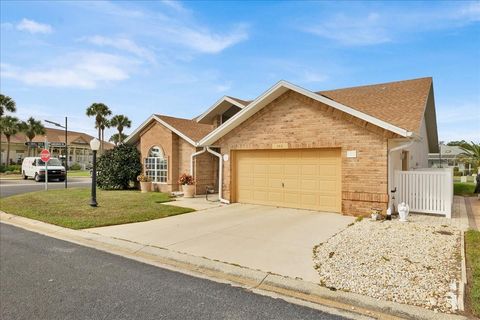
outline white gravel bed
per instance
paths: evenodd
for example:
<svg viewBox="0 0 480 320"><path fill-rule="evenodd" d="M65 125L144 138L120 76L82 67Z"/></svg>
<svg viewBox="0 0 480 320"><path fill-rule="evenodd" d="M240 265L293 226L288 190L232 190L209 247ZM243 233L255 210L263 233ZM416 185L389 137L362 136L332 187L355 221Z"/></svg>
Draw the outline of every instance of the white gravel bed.
<svg viewBox="0 0 480 320"><path fill-rule="evenodd" d="M328 288L358 293L380 299L419 306L442 312L451 313L457 310L457 289L461 278L460 231L454 227L439 224L436 217L420 217L410 216L410 222L402 223L397 220L389 221L372 221L368 219L358 222L314 248L314 260L316 268L320 275L320 283Z"/></svg>

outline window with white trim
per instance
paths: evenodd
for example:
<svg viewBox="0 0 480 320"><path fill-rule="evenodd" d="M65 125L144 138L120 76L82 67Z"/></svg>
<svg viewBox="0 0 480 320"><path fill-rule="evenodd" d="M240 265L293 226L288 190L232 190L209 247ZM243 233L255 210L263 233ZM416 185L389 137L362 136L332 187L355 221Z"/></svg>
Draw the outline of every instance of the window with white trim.
<svg viewBox="0 0 480 320"><path fill-rule="evenodd" d="M167 183L168 171L168 162L166 157L161 147L155 146L150 149L148 157L146 157L144 162L145 168L145 175L151 178L153 182Z"/></svg>

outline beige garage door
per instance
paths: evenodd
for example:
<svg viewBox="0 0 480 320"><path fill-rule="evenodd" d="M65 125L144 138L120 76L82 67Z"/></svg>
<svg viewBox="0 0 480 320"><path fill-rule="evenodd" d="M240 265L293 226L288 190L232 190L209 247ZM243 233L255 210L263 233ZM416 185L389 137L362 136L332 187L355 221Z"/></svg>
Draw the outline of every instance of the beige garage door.
<svg viewBox="0 0 480 320"><path fill-rule="evenodd" d="M326 211L341 212L341 154L340 149L296 149L292 150L258 150L236 151L235 156L236 162L234 175L236 182L235 189L237 202L270 205Z"/></svg>

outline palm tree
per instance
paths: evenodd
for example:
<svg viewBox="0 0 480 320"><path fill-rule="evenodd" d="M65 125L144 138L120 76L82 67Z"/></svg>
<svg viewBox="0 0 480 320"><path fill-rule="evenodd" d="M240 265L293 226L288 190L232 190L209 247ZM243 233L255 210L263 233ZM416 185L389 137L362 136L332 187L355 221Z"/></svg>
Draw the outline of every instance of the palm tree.
<svg viewBox="0 0 480 320"><path fill-rule="evenodd" d="M95 126L98 130L98 138L101 142L100 147L100 152L104 151L103 150L103 132L105 128L109 126L107 117L112 114L108 106L102 103L94 103L86 109L86 115L90 117L95 117Z"/></svg>
<svg viewBox="0 0 480 320"><path fill-rule="evenodd" d="M472 141L471 142L469 145L468 143L460 147L464 152L463 154L476 160L480 160L480 144L477 144Z"/></svg>
<svg viewBox="0 0 480 320"><path fill-rule="evenodd" d="M10 140L11 136L17 134L21 129L21 124L18 118L10 116L4 116L6 117L2 117L0 121L1 121L0 126L2 129L3 134L5 135L7 140L6 161L6 165L10 164L9 163L10 147Z"/></svg>
<svg viewBox="0 0 480 320"><path fill-rule="evenodd" d="M22 122L21 127L22 130L25 134L29 140L30 144L36 135L44 135L45 133L45 128L41 122L41 121L36 120L32 117L30 117L26 122ZM28 151L28 156L30 156L31 148L31 146L29 146Z"/></svg>
<svg viewBox="0 0 480 320"><path fill-rule="evenodd" d="M467 163L469 162L474 168L479 165L480 161L480 142L479 144L475 144L472 140L470 144L467 143L459 147L464 151L462 155L468 159L463 160Z"/></svg>
<svg viewBox="0 0 480 320"><path fill-rule="evenodd" d="M14 100L8 96L6 96L2 94L0 94L0 117L2 117L5 112L6 111L15 112L16 110L16 104Z"/></svg>
<svg viewBox="0 0 480 320"><path fill-rule="evenodd" d="M117 146L123 142L127 136L126 134L120 133L115 133L110 137L109 141L114 143Z"/></svg>
<svg viewBox="0 0 480 320"><path fill-rule="evenodd" d="M113 127L116 127L118 132L118 136L117 137L121 139L117 142L119 143L123 142L123 140L127 137L123 133L124 128L130 128L131 126L131 121L127 116L121 115L114 115L110 121L110 125Z"/></svg>

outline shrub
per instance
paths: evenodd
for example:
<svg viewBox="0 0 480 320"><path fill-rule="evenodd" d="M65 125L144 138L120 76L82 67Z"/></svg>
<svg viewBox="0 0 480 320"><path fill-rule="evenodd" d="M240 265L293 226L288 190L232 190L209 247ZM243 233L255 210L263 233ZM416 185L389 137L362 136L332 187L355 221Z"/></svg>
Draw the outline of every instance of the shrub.
<svg viewBox="0 0 480 320"><path fill-rule="evenodd" d="M81 165L77 163L73 163L73 164L69 166L69 170L80 170L82 169Z"/></svg>
<svg viewBox="0 0 480 320"><path fill-rule="evenodd" d="M21 165L0 165L0 173L21 173Z"/></svg>
<svg viewBox="0 0 480 320"><path fill-rule="evenodd" d="M142 166L140 160L140 154L134 145L121 144L110 150L105 151L103 155L99 157L97 164L98 176L97 180L99 188L106 189L128 189L131 182L135 182L137 177L142 172Z"/></svg>

